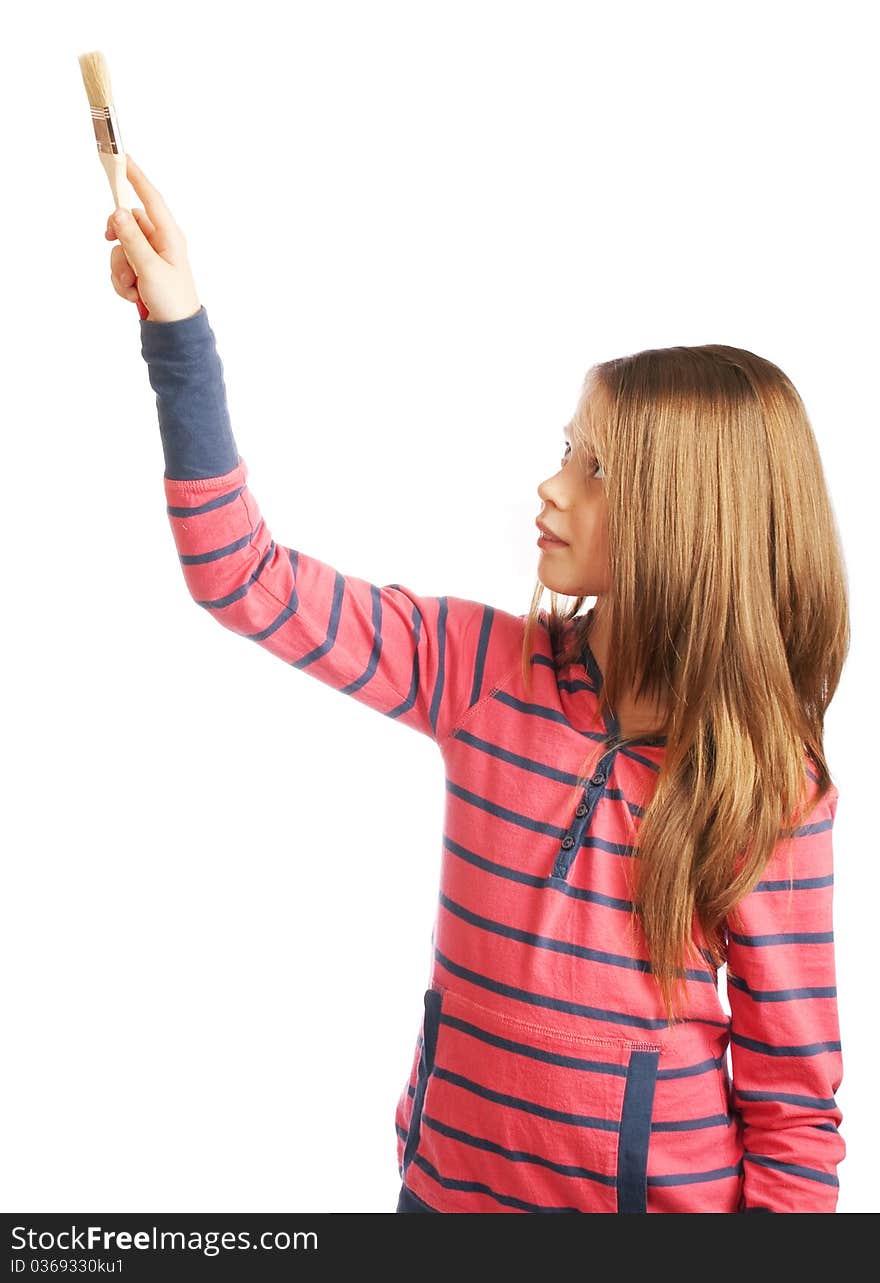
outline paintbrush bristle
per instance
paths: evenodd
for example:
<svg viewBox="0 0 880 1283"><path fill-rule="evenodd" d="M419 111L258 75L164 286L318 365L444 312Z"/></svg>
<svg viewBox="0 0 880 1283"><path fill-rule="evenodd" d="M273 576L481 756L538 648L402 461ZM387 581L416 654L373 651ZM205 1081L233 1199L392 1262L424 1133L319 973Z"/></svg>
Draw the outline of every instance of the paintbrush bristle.
<svg viewBox="0 0 880 1283"><path fill-rule="evenodd" d="M108 65L105 56L99 50L80 55L78 59L87 96L92 108L105 108L112 104L112 92Z"/></svg>

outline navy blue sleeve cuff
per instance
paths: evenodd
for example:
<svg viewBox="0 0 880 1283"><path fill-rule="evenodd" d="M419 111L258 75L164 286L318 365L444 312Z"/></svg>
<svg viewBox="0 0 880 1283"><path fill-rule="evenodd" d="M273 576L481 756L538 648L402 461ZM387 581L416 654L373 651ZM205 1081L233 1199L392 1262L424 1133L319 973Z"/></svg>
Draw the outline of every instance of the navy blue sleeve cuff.
<svg viewBox="0 0 880 1283"><path fill-rule="evenodd" d="M201 479L225 475L239 464L239 456L229 417L222 365L204 305L193 316L170 322L156 322L140 318L141 352L148 365L149 381L155 392L160 431L165 460L165 477L171 479Z"/></svg>

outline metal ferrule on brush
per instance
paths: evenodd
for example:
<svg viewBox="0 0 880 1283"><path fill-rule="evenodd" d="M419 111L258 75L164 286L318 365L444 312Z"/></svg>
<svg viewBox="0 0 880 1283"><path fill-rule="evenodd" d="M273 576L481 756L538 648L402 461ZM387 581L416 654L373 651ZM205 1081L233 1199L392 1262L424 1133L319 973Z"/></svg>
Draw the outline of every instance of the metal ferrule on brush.
<svg viewBox="0 0 880 1283"><path fill-rule="evenodd" d="M105 107L91 107L91 112L97 145L99 152L115 155L123 154L122 140L114 106L112 103Z"/></svg>

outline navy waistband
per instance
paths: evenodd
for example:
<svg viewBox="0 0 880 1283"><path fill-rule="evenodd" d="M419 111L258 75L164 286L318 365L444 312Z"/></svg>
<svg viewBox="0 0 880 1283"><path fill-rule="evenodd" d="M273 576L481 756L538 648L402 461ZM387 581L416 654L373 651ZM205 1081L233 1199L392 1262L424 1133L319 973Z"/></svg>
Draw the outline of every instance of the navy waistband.
<svg viewBox="0 0 880 1283"><path fill-rule="evenodd" d="M435 1212L438 1210L431 1207L417 1196L404 1184L402 1184L396 1209L397 1213L418 1213Z"/></svg>

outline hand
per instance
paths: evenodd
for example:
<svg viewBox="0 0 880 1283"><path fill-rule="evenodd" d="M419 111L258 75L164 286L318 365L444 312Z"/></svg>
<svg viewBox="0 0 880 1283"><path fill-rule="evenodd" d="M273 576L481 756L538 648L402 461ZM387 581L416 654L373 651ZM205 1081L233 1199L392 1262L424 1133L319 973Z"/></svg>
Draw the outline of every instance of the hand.
<svg viewBox="0 0 880 1283"><path fill-rule="evenodd" d="M136 301L138 292L149 313L148 321L167 322L194 316L201 306L188 261L186 240L159 192L149 181L130 156L126 155L127 177L146 208L134 208L128 218L118 208L108 219L105 238L121 242L111 252L111 280L117 293L127 300Z"/></svg>

